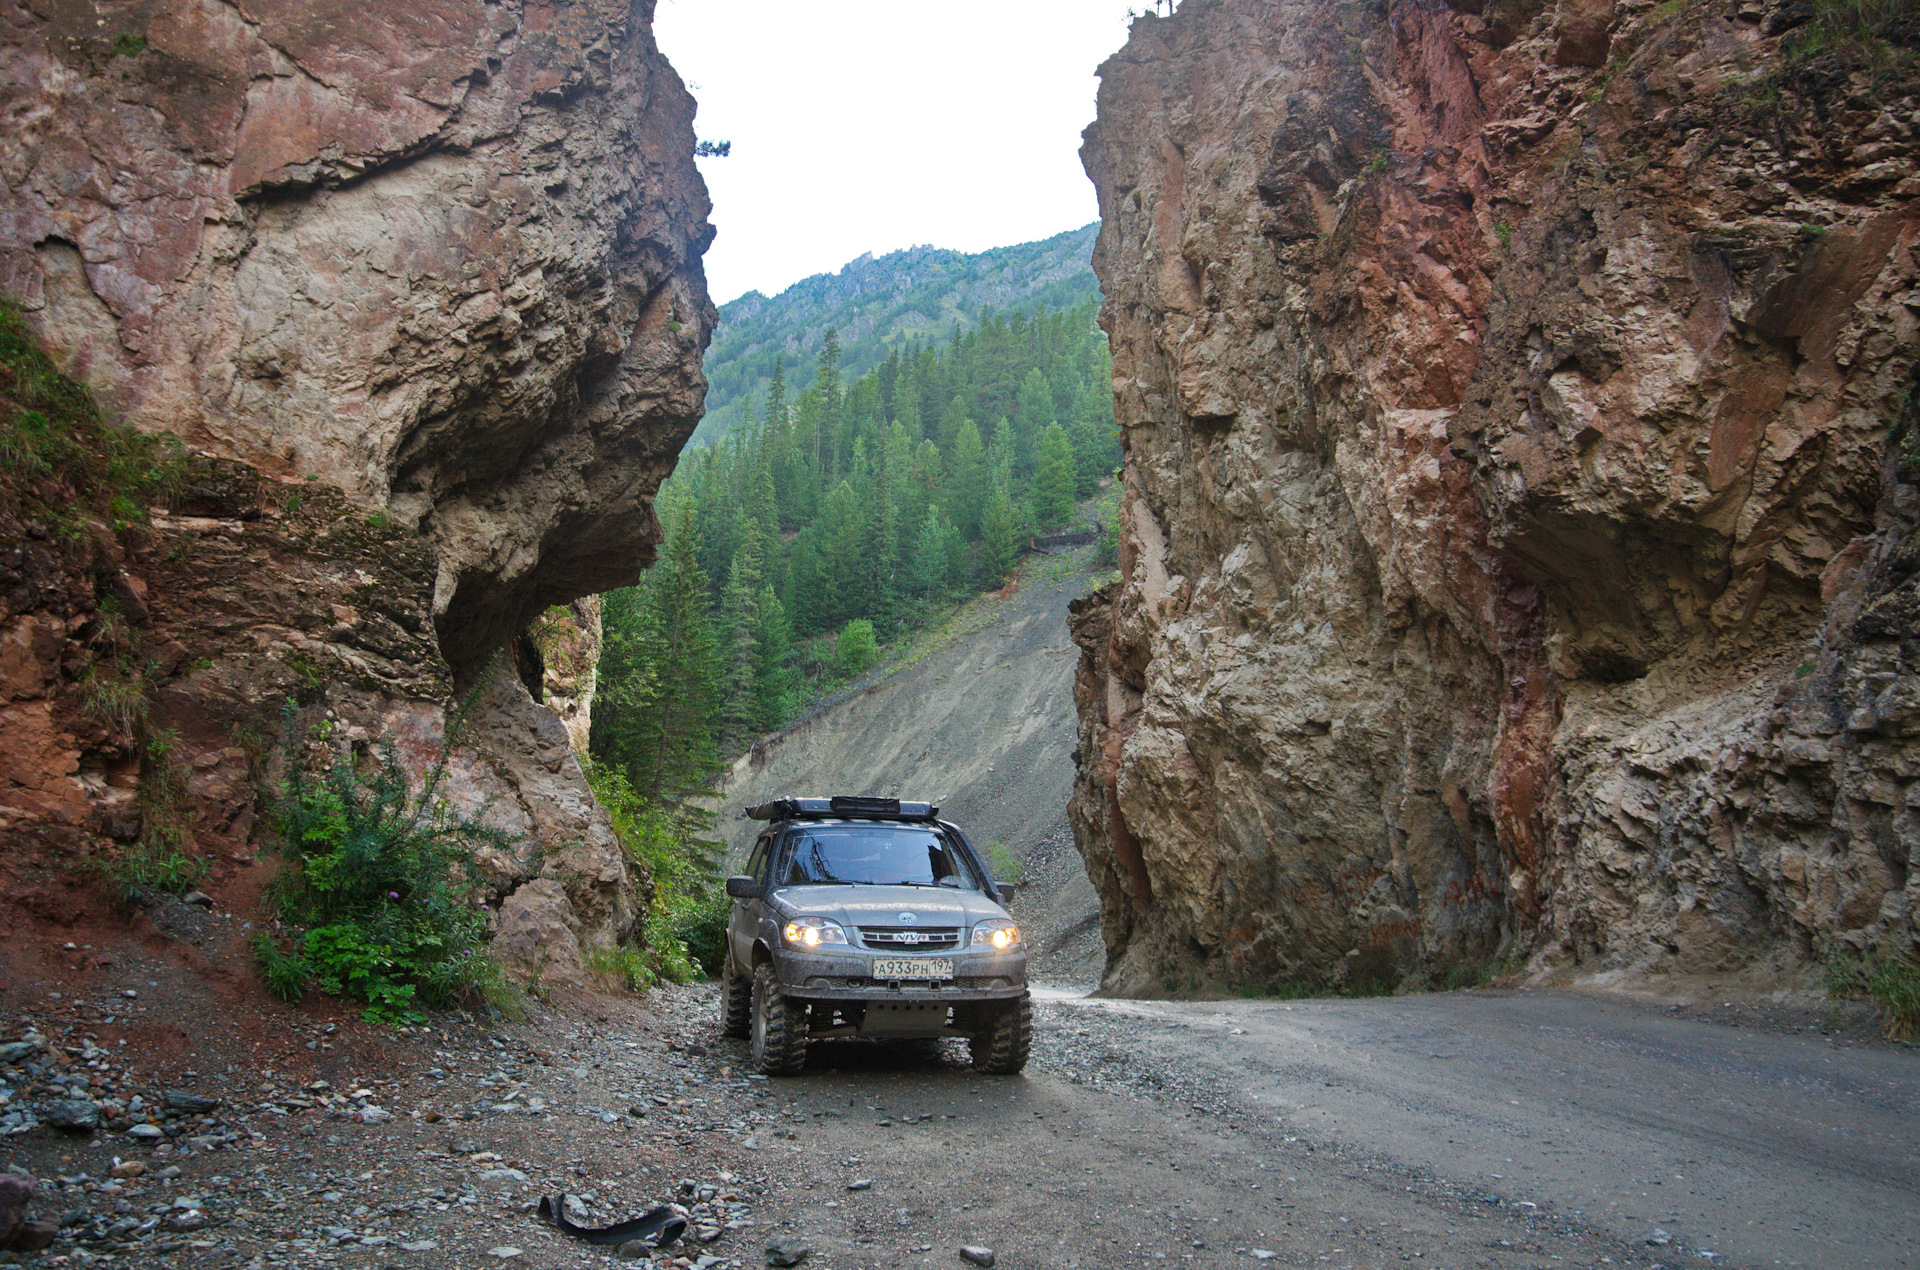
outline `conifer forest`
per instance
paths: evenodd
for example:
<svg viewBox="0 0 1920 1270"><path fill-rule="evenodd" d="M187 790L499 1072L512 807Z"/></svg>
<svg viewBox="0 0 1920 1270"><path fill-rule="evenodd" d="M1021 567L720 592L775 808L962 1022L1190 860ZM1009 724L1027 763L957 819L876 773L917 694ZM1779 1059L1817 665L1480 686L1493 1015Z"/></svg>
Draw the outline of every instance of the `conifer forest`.
<svg viewBox="0 0 1920 1270"><path fill-rule="evenodd" d="M1110 354L1092 304L1050 310L1042 303L1029 312L981 313L977 325L940 341L909 341L869 373L846 382L837 332L828 331L811 366L777 366L765 397L747 405L741 425L709 446L687 451L656 502L666 539L641 582L603 597L604 639L591 735L596 787L630 837L659 836L656 879L674 893L701 890L701 854L684 846L712 823L692 806L731 755L787 723L799 706L864 671L898 640L981 591L1006 584L1029 537L1067 527L1120 460L1110 387Z"/></svg>

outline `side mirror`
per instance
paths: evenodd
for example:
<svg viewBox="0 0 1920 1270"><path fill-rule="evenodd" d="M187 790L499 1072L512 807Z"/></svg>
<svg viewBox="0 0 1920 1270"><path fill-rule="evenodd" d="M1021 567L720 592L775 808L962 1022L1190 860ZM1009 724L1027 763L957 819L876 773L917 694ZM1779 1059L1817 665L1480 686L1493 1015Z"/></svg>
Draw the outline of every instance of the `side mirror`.
<svg viewBox="0 0 1920 1270"><path fill-rule="evenodd" d="M1003 906L1011 903L1016 893L1016 888L1013 884L1005 883L996 883L996 888L1000 901Z"/></svg>
<svg viewBox="0 0 1920 1270"><path fill-rule="evenodd" d="M738 875L729 877L726 882L726 892L730 898L749 900L764 898L764 891L758 881L750 876Z"/></svg>

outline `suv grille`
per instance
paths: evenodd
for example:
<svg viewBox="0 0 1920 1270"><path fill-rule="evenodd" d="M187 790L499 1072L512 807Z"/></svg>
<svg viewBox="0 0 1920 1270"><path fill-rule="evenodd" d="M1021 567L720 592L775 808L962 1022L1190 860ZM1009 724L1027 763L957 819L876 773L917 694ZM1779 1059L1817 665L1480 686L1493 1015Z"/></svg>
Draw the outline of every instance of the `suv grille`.
<svg viewBox="0 0 1920 1270"><path fill-rule="evenodd" d="M910 951L931 951L958 947L961 941L962 931L958 928L927 928L896 926L892 927L857 927L864 946L876 949Z"/></svg>

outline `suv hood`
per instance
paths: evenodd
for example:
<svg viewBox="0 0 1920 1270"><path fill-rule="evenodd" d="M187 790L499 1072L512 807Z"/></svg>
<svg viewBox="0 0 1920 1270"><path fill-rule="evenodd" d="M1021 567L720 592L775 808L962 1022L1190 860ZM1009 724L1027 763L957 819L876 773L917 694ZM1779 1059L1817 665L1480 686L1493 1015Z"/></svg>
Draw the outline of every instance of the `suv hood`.
<svg viewBox="0 0 1920 1270"><path fill-rule="evenodd" d="M968 928L977 921L1008 917L1007 911L991 897L975 892L930 887L819 884L778 888L768 897L784 919L811 914L850 926L868 927L913 925L923 928L957 927ZM913 921L902 920L904 914L913 914Z"/></svg>

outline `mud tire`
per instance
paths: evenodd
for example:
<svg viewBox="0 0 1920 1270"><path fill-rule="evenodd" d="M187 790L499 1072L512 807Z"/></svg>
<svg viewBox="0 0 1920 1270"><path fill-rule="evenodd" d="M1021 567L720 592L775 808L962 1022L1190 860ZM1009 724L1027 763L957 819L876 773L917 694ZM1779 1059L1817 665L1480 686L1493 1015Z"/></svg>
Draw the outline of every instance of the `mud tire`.
<svg viewBox="0 0 1920 1270"><path fill-rule="evenodd" d="M744 1038L750 1036L753 1010L753 981L737 976L729 963L723 970L722 995L723 1032L727 1037Z"/></svg>
<svg viewBox="0 0 1920 1270"><path fill-rule="evenodd" d="M1019 999L982 1006L976 1016L975 1029L968 1038L972 1070L986 1074L1009 1075L1021 1072L1029 1059L1033 1030L1033 1011L1031 997L1023 995Z"/></svg>
<svg viewBox="0 0 1920 1270"><path fill-rule="evenodd" d="M771 963L756 967L752 983L750 1040L753 1062L758 1071L769 1076L796 1075L804 1067L808 1025L805 1004L780 994Z"/></svg>

